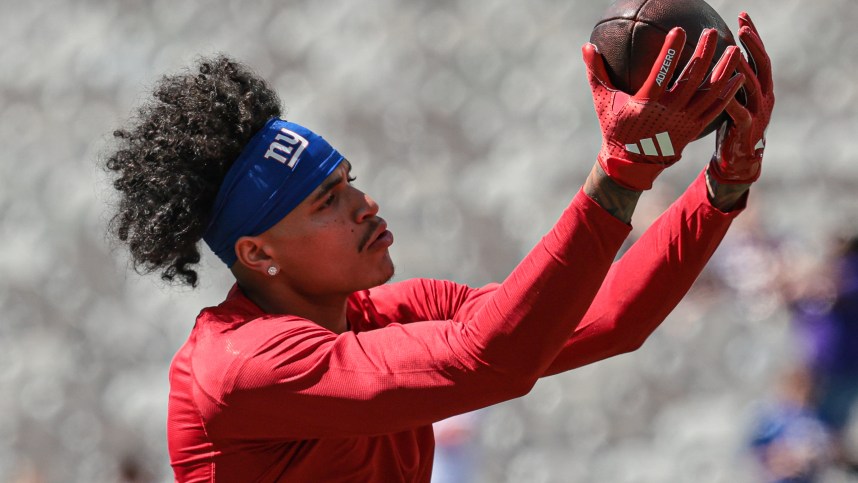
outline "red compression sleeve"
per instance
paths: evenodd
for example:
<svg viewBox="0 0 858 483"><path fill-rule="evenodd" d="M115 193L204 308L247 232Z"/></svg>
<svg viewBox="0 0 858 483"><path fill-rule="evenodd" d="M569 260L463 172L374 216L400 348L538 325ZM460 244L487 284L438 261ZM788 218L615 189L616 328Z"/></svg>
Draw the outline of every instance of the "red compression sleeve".
<svg viewBox="0 0 858 483"><path fill-rule="evenodd" d="M203 391L196 399L211 434L231 438L274 437L300 439L388 433L411 428L524 394L551 363L590 304L630 228L607 213L580 191L554 227L500 286L485 297L485 302L466 319L395 324L367 332L336 334L303 319L265 316L246 324L230 336L228 363L195 365L196 378ZM196 360L205 361L198 341ZM226 357L220 348L211 361Z"/></svg>
<svg viewBox="0 0 858 483"><path fill-rule="evenodd" d="M709 201L705 175L701 174L678 200L672 204L634 244L623 257L612 266L596 298L580 324L544 375L551 375L637 349L677 305L690 288L723 238L732 221L742 210L743 206L729 213L724 213L713 207Z"/></svg>

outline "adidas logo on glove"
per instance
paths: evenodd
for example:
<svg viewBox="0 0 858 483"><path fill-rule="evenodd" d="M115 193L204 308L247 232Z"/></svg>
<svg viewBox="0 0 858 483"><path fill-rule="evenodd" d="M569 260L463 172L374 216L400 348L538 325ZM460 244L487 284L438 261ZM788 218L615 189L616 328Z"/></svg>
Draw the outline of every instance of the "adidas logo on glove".
<svg viewBox="0 0 858 483"><path fill-rule="evenodd" d="M669 134L665 131L655 135L655 143L652 138L646 138L642 139L637 143L624 145L627 151L636 154L642 154L649 156L661 156L666 157L673 156L675 153ZM656 147L656 142L658 145L658 150Z"/></svg>

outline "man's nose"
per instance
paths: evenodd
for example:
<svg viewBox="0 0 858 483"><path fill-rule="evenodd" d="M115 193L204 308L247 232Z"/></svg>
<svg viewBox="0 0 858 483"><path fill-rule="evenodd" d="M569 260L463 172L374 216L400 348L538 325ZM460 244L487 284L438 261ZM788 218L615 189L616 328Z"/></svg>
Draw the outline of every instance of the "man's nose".
<svg viewBox="0 0 858 483"><path fill-rule="evenodd" d="M378 214L379 206L374 199L367 194L358 190L357 196L360 198L360 205L358 208L356 215L356 219L358 222L362 222L369 218L373 218Z"/></svg>

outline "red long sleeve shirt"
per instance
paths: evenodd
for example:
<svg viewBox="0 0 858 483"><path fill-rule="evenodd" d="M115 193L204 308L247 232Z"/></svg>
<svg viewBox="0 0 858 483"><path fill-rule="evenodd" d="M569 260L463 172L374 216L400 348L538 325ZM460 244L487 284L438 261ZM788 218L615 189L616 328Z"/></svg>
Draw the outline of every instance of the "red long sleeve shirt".
<svg viewBox="0 0 858 483"><path fill-rule="evenodd" d="M347 305L351 331L337 335L304 318L262 312L235 286L223 304L202 311L189 338L172 362L167 441L177 481L267 481L340 481L429 482L434 448L431 422L526 394L540 376L569 369L634 348L659 324L688 289L733 219L709 206L702 181L698 180L620 261L610 266L629 229L580 192L554 226L504 282L476 289L446 281L414 279L352 294Z"/></svg>

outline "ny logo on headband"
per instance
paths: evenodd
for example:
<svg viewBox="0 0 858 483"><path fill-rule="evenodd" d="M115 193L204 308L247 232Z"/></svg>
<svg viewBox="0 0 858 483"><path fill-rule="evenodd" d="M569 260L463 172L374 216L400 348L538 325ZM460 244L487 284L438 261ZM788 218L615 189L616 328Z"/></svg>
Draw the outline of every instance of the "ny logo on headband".
<svg viewBox="0 0 858 483"><path fill-rule="evenodd" d="M296 133L285 128L281 128L275 139L270 145L264 156L265 159L274 159L290 168L294 167L301 155L303 151L308 145L308 140Z"/></svg>

